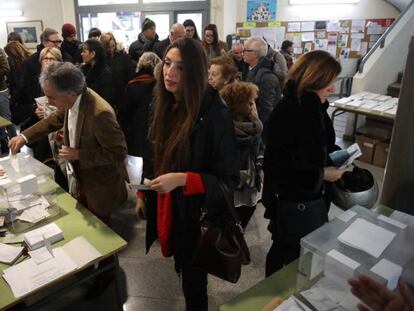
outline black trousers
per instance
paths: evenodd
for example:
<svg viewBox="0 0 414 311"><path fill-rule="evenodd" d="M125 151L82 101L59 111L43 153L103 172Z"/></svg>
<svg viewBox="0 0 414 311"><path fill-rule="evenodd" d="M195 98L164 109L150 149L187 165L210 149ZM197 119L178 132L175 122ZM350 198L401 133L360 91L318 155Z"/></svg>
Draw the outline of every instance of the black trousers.
<svg viewBox="0 0 414 311"><path fill-rule="evenodd" d="M182 283L182 287L185 299L187 311L208 311L207 279L207 272L199 268L192 265L192 254L189 254L184 257L181 268Z"/></svg>
<svg viewBox="0 0 414 311"><path fill-rule="evenodd" d="M324 198L315 201L302 203L290 202L277 202L275 218L270 221L268 229L272 234L272 238L273 242L267 255L266 262L266 277L267 277L299 257L300 253L300 242L301 238L318 228L328 221L328 213L327 204Z"/></svg>

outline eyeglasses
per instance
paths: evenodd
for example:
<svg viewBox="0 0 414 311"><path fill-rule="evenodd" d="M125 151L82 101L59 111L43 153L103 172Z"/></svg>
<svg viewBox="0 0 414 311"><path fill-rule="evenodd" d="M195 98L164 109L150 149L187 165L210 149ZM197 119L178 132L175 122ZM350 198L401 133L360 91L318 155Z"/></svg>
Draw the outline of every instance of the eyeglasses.
<svg viewBox="0 0 414 311"><path fill-rule="evenodd" d="M244 49L243 52L257 52L257 50L253 49Z"/></svg>
<svg viewBox="0 0 414 311"><path fill-rule="evenodd" d="M60 44L64 41L60 40L45 40L54 44Z"/></svg>

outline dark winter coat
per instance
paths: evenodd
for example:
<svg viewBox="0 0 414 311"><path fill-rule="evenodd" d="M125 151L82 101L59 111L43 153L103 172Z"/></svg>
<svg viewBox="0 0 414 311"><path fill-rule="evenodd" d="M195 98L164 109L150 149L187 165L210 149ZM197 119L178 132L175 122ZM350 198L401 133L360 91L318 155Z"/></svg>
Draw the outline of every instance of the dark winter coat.
<svg viewBox="0 0 414 311"><path fill-rule="evenodd" d="M144 149L147 148L147 141L149 122L149 115L150 107L153 97L153 89L156 83L156 81L151 71L140 71L134 79L129 82L125 89L125 93L123 102L119 109L119 117L121 128L123 129L126 139L128 150L128 154L131 155L143 157L144 155Z"/></svg>
<svg viewBox="0 0 414 311"><path fill-rule="evenodd" d="M114 105L119 109L123 99L125 88L129 80L133 77L134 69L135 69L133 63L125 51L121 50L117 50L112 57L107 57L106 61L111 70L112 74L113 87L114 91Z"/></svg>
<svg viewBox="0 0 414 311"><path fill-rule="evenodd" d="M263 124L265 125L266 121L269 117L274 108L277 106L281 98L281 89L278 78L274 71L274 66L273 62L266 57L262 57L256 66L248 72L246 79L247 82L251 82L257 85L259 89L258 97L256 101L259 117Z"/></svg>
<svg viewBox="0 0 414 311"><path fill-rule="evenodd" d="M236 187L239 181L239 170L237 146L232 118L216 90L210 87L206 91L199 117L192 131L190 139L191 149L191 160L187 168L183 168L183 172L190 171L200 174L206 191L205 194L184 197L182 188L175 189L172 193L173 217L174 251L177 267L180 267L184 254L191 256L200 234L200 210L204 205L207 209L222 212L227 210L219 184L220 179L232 190ZM147 250L157 237L156 228L156 208L150 206L148 211L147 234Z"/></svg>
<svg viewBox="0 0 414 311"><path fill-rule="evenodd" d="M29 117L32 112L32 105L24 105L28 102L25 99L23 84L23 66L17 68L15 64L11 58L8 58L10 69L10 73L8 77L8 85L11 99L10 103L10 107L12 116L12 122L18 125L22 122Z"/></svg>
<svg viewBox="0 0 414 311"><path fill-rule="evenodd" d="M270 219L274 211L269 210L274 206L275 194L279 195L280 200L295 202L303 202L316 200L323 196L324 182L324 167L328 166L328 154L340 148L335 145L335 133L331 120L327 114L328 102L322 104L317 94L313 92L304 92L300 98L293 94L292 85L289 83L283 98L272 114L265 129L266 147L264 159L264 188L262 200L267 209L267 215Z"/></svg>
<svg viewBox="0 0 414 311"><path fill-rule="evenodd" d="M170 39L168 36L167 38L154 44L153 51L155 53L162 59L163 59L164 54L167 48L170 44Z"/></svg>
<svg viewBox="0 0 414 311"><path fill-rule="evenodd" d="M73 64L80 64L84 61L81 55L81 49L80 47L82 43L80 41L76 40L72 42L71 42L64 40L61 46L61 49L62 53L66 53L71 56Z"/></svg>
<svg viewBox="0 0 414 311"><path fill-rule="evenodd" d="M132 43L129 48L128 53L130 57L133 61L138 62L139 59L144 52L149 52L153 50L153 47L156 42L159 42L158 36L157 34L154 40L150 40L146 39L142 32L140 33L137 40Z"/></svg>
<svg viewBox="0 0 414 311"><path fill-rule="evenodd" d="M107 64L100 65L96 65L93 67L87 64L81 68L85 76L87 86L93 90L110 104L114 106L115 93L111 70Z"/></svg>

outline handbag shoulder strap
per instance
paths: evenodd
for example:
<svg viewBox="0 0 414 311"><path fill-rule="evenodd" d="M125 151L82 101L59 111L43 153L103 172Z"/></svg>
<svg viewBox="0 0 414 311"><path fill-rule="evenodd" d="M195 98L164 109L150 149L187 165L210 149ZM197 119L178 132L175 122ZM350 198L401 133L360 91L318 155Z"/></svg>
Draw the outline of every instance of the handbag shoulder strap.
<svg viewBox="0 0 414 311"><path fill-rule="evenodd" d="M219 185L223 193L224 198L229 211L236 224L243 233L243 231L239 218L239 217L234 206L234 201L233 194L225 183L221 181L219 181Z"/></svg>

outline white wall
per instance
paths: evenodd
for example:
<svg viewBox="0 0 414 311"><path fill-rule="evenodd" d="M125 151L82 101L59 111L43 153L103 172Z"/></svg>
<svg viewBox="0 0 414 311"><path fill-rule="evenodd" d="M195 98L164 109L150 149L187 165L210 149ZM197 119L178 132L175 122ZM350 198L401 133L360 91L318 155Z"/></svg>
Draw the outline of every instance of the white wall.
<svg viewBox="0 0 414 311"><path fill-rule="evenodd" d="M42 20L44 28L49 27L56 29L60 32L62 25L67 22L75 24L74 4L74 0L8 0L10 1L2 0L0 2L0 10L9 9L19 9L23 11L23 17L14 17L0 18L0 43L0 47L4 47L7 43L7 33L6 22L11 21L19 21Z"/></svg>

